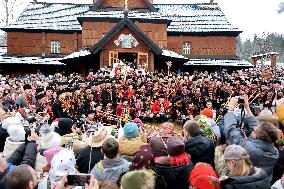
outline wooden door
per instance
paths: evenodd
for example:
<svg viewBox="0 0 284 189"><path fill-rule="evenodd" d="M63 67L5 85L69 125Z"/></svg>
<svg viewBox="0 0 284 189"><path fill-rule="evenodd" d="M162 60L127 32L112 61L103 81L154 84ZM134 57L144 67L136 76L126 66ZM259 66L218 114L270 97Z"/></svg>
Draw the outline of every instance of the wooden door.
<svg viewBox="0 0 284 189"><path fill-rule="evenodd" d="M148 53L144 53L140 52L138 54L138 65L142 66L140 67L147 70L148 68L148 62L149 58L148 57Z"/></svg>
<svg viewBox="0 0 284 189"><path fill-rule="evenodd" d="M112 66L114 62L115 63L118 63L119 61L118 56L118 52L116 51L110 51L109 54L109 66Z"/></svg>

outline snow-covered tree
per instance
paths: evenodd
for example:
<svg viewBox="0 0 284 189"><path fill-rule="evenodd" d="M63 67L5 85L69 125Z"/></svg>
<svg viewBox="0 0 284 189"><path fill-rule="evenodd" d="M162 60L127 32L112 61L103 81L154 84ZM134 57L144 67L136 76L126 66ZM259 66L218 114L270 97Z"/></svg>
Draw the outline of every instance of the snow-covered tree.
<svg viewBox="0 0 284 189"><path fill-rule="evenodd" d="M278 9L279 13L280 13L284 12L284 2L281 2L279 6L279 11Z"/></svg>

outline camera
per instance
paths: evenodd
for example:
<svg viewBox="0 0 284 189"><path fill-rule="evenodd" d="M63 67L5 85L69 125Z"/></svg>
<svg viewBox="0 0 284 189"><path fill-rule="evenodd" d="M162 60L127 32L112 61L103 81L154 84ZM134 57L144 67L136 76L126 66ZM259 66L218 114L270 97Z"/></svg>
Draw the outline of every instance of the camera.
<svg viewBox="0 0 284 189"><path fill-rule="evenodd" d="M244 104L245 102L243 97L239 97L238 100L238 104Z"/></svg>
<svg viewBox="0 0 284 189"><path fill-rule="evenodd" d="M67 177L68 185L73 186L85 186L86 183L87 185L90 181L91 175L89 174L75 174L73 175L68 175Z"/></svg>

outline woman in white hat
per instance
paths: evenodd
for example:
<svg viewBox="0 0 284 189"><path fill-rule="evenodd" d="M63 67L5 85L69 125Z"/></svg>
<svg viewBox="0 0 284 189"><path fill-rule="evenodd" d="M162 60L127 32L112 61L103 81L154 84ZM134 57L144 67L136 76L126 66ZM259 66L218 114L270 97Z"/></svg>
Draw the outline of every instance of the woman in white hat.
<svg viewBox="0 0 284 189"><path fill-rule="evenodd" d="M90 136L86 138L86 143L87 141L88 146L81 150L76 163L78 167L79 172L84 173L89 173L90 171L99 161L104 159L104 156L101 150L101 147L103 143L106 139L111 137L112 128L110 127L99 127L98 130L90 134Z"/></svg>

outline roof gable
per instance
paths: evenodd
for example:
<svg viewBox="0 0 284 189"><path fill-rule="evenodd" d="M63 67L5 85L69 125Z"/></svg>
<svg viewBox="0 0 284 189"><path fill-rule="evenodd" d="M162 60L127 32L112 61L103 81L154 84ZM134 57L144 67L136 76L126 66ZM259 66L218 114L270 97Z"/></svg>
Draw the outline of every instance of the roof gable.
<svg viewBox="0 0 284 189"><path fill-rule="evenodd" d="M100 50L100 49L104 47L109 40L115 36L120 30L126 26L136 34L136 36L140 38L146 45L150 47L153 52L158 55L162 54L162 50L146 35L128 18L126 17L115 25L110 32L107 33L97 44L90 48L90 50L93 54L97 54Z"/></svg>
<svg viewBox="0 0 284 189"><path fill-rule="evenodd" d="M98 9L107 8L118 8L122 9L125 8L125 4L123 0L97 0L97 1L93 7L92 10L94 11ZM128 0L128 9L148 9L151 11L155 12L158 10L147 0Z"/></svg>

